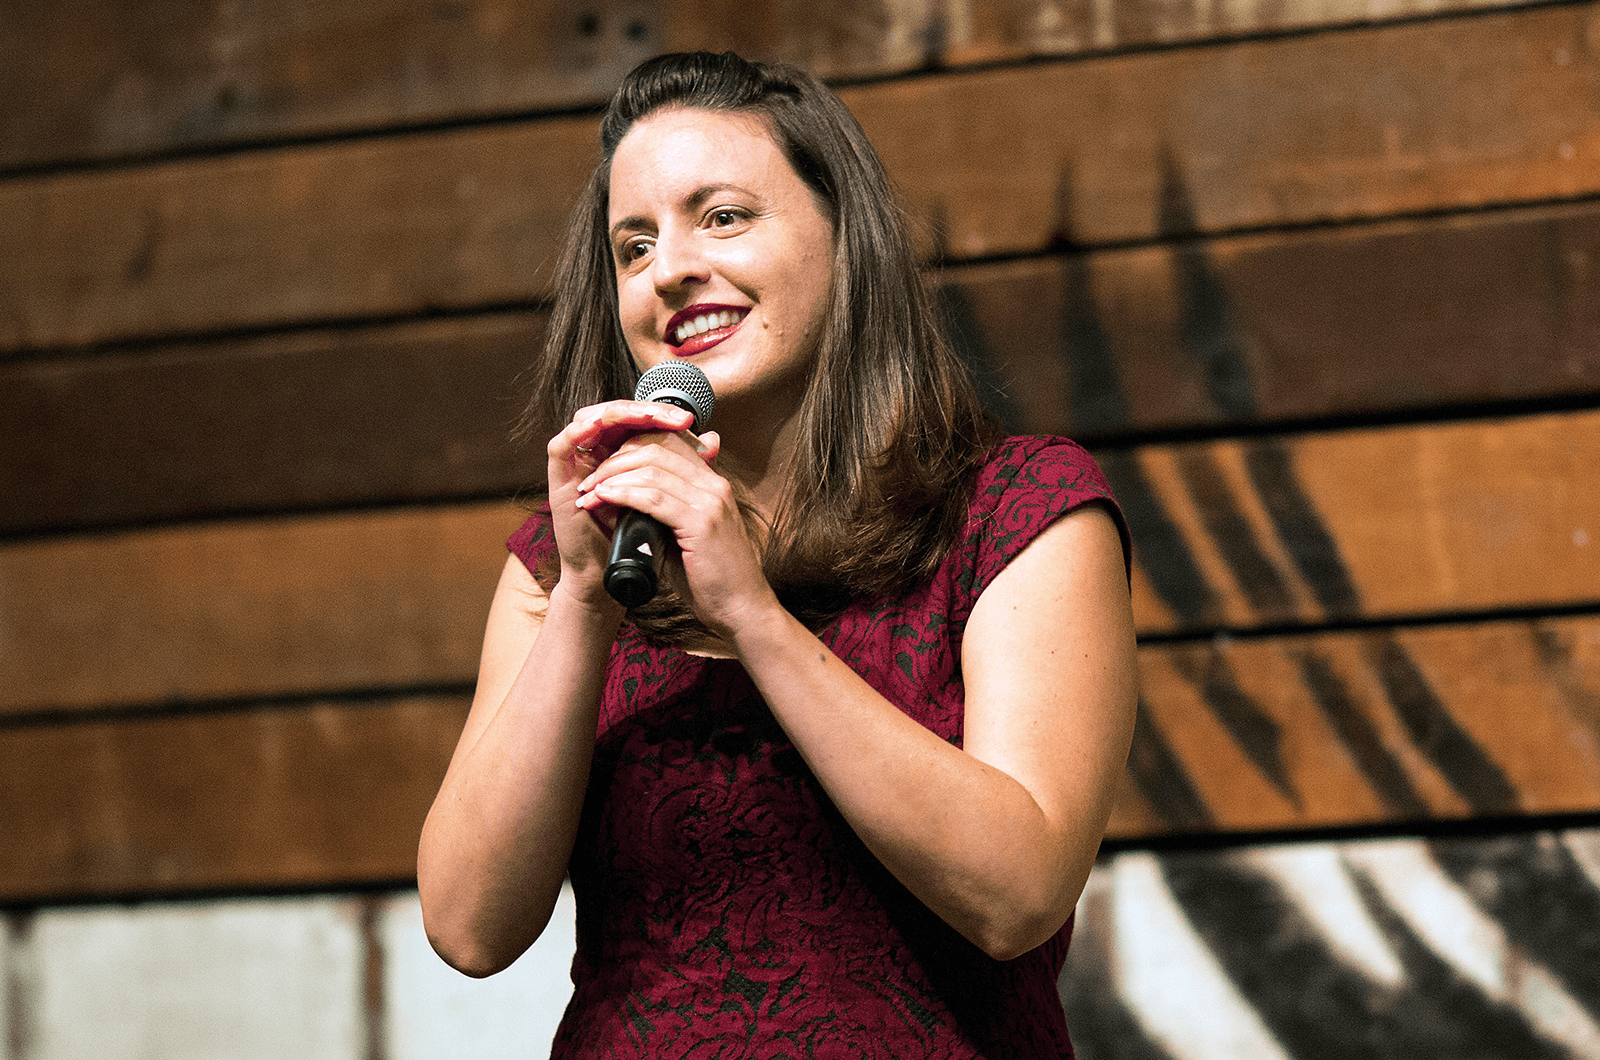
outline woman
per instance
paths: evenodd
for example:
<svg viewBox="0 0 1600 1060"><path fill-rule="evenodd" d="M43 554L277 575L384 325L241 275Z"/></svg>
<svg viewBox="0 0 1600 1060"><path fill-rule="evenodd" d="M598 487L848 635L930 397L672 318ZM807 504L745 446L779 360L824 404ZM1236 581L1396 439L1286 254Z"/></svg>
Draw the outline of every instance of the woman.
<svg viewBox="0 0 1600 1060"><path fill-rule="evenodd" d="M703 53L648 61L625 80L602 121L602 160L577 208L556 273L556 306L528 424L548 439L548 500L516 535L490 614L474 705L421 841L418 879L430 940L449 963L473 976L505 968L540 934L569 870L579 902L574 997L557 1037L554 1056L1070 1056L1055 980L1131 737L1135 676L1124 531L1101 475L1081 449L1059 439L994 439L959 361L937 332L878 159L846 108L808 74ZM627 615L601 588L611 526L629 507L661 520L677 541L661 597ZM716 430L694 436L690 412L624 399L642 370L675 358L698 364L716 391Z"/></svg>

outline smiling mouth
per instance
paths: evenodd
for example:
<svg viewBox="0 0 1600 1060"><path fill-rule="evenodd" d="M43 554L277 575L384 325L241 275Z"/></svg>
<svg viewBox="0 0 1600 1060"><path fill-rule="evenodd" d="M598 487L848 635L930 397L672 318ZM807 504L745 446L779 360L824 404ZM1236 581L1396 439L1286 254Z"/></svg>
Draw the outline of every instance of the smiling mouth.
<svg viewBox="0 0 1600 1060"><path fill-rule="evenodd" d="M749 310L725 307L692 313L672 326L668 336L669 343L675 346L681 346L690 340L702 335L722 329L733 327L742 321Z"/></svg>

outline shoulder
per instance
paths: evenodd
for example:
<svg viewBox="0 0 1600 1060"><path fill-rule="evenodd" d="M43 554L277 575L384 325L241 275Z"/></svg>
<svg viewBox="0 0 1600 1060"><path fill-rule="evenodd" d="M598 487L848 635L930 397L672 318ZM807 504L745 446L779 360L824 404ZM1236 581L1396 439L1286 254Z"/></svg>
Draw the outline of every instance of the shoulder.
<svg viewBox="0 0 1600 1060"><path fill-rule="evenodd" d="M526 520L507 540L506 545L509 552L518 558L541 586L547 590L553 585L558 567L556 563L557 554L550 507L547 497L539 500Z"/></svg>
<svg viewBox="0 0 1600 1060"><path fill-rule="evenodd" d="M1040 534L1062 516L1088 505L1102 505L1113 520L1122 540L1125 566L1131 567L1131 538L1107 479L1091 455L1074 441L1056 436L1015 436L1004 439L991 450L977 477L964 537L974 550L974 572L979 586L986 583Z"/></svg>
<svg viewBox="0 0 1600 1060"><path fill-rule="evenodd" d="M979 473L973 508L996 507L1030 494L1047 493L1059 495L1074 506L1096 500L1113 500L1109 484L1093 457L1077 443L1059 436L1010 436L992 447Z"/></svg>

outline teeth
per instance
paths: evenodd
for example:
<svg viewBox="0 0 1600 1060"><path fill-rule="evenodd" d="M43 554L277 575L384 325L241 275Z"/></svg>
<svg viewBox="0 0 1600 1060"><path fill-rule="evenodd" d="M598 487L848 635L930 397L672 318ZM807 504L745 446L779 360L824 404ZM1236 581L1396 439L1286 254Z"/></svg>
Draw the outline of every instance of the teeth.
<svg viewBox="0 0 1600 1060"><path fill-rule="evenodd" d="M730 326L741 319L742 315L734 311L725 310L714 313L701 315L680 325L675 334L677 341L681 343L691 337L715 328Z"/></svg>

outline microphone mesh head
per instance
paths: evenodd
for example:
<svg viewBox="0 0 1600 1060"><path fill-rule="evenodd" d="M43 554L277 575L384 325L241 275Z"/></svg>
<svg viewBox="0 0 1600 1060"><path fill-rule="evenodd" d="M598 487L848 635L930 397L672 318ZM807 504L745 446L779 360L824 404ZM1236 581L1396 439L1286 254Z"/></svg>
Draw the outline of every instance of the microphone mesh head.
<svg viewBox="0 0 1600 1060"><path fill-rule="evenodd" d="M635 401L663 401L687 408L695 414L694 433L700 433L707 428L714 408L714 396L708 379L699 367L684 361L666 361L654 366L641 375L635 391Z"/></svg>

